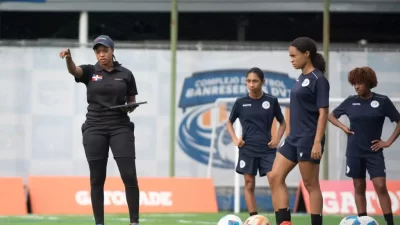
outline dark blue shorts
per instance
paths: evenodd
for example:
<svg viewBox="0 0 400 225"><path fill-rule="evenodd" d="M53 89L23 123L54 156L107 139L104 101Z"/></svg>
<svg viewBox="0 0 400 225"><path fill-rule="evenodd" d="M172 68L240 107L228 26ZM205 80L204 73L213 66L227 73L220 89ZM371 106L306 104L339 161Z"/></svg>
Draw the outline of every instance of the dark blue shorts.
<svg viewBox="0 0 400 225"><path fill-rule="evenodd" d="M297 163L300 161L309 161L318 164L320 164L320 159L316 160L317 159L312 159L311 156L312 147L300 147L302 146L297 147L292 145L285 141L279 146L278 151L279 153L289 160L295 163ZM322 144L322 155L324 151L324 141Z"/></svg>
<svg viewBox="0 0 400 225"><path fill-rule="evenodd" d="M366 177L366 171L370 175L370 179L372 179L378 177L386 177L385 166L385 162L383 154L380 154L373 157L346 157L346 176L356 179L365 179Z"/></svg>
<svg viewBox="0 0 400 225"><path fill-rule="evenodd" d="M257 171L259 172L259 176L261 177L266 176L266 174L272 170L272 166L276 156L276 152L272 153L263 155L265 156L253 157L239 153L239 159L236 168L236 172L240 174L244 174L257 175Z"/></svg>

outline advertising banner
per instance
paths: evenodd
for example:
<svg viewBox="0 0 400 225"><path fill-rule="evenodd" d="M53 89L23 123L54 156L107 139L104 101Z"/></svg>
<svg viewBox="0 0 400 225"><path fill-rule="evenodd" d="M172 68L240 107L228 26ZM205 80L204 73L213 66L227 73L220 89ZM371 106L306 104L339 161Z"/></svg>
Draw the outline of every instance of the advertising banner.
<svg viewBox="0 0 400 225"><path fill-rule="evenodd" d="M140 213L211 213L218 212L214 186L211 179L199 178L139 178L140 202ZM89 177L29 177L29 189L31 201L32 213L37 214L91 214L92 210L90 194L90 186ZM108 177L105 184L104 197L105 213L127 213L128 209L125 194L125 187L120 177Z"/></svg>
<svg viewBox="0 0 400 225"><path fill-rule="evenodd" d="M23 215L27 214L27 210L26 199L27 199L24 186L23 179L18 177L0 177L0 216L5 215L9 216L12 215Z"/></svg>
<svg viewBox="0 0 400 225"><path fill-rule="evenodd" d="M353 183L350 179L345 181L320 181L320 185L323 197L323 214L331 214L335 215L340 214L346 214L357 215L357 210L355 202ZM371 181L367 181L366 195L367 205L367 213L373 215L381 215L383 214L380 206L378 197L374 189L374 187ZM392 211L394 215L400 215L400 181L390 180L386 182L392 204ZM298 190L297 207L300 207L303 201L307 212L310 212L310 202L308 193L304 186L303 182L301 182Z"/></svg>

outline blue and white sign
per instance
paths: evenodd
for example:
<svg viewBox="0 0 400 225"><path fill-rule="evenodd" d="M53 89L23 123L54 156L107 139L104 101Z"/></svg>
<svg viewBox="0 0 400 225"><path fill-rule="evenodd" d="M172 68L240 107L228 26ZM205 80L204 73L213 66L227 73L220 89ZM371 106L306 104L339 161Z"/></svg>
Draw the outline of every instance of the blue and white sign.
<svg viewBox="0 0 400 225"><path fill-rule="evenodd" d="M183 109L184 114L179 126L179 131L178 144L185 153L193 159L203 164L208 164L212 128L211 119L211 110L214 106L214 102L219 98L235 98L245 96L248 92L246 85L246 76L247 70L242 69L229 70L218 70L199 72L194 73L191 77L186 78L184 82L180 98L179 107ZM226 169L231 169L236 165L231 153L233 148L229 147L232 143L231 139L225 128L226 122L232 106L233 102L222 106L218 126L216 129L215 152L213 163L214 167ZM271 94L279 98L288 98L290 95L290 90L295 81L286 74L272 71L264 71L265 79L265 83L263 88L264 92Z"/></svg>

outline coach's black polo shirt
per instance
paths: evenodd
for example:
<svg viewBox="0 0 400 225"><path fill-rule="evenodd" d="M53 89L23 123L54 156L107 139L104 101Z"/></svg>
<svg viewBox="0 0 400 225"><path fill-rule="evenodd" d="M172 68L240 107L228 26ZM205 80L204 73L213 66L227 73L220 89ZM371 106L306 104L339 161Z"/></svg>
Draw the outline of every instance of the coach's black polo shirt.
<svg viewBox="0 0 400 225"><path fill-rule="evenodd" d="M128 69L122 66L118 62L114 62L114 69L110 72L103 69L98 63L94 65L82 65L78 66L83 69L83 75L79 78L75 78L76 83L84 83L87 88L87 93L88 111L86 115L86 124L106 125L110 124L129 123L130 121L128 114L119 110L112 110L104 111L105 108L112 106L125 104L127 101L127 96L134 96L138 94L135 80L132 72Z"/></svg>
<svg viewBox="0 0 400 225"><path fill-rule="evenodd" d="M372 141L381 139L382 132L385 119L386 116L393 122L398 122L400 119L400 114L392 102L387 96L373 93L373 97L368 99L362 99L357 95L349 97L341 103L338 107L333 110L333 114L336 118L340 118L342 115L346 115L350 121L350 130L355 133L348 136L347 145L346 156L357 157L363 157L374 156L383 150L383 149L376 151L372 151L371 146L373 145Z"/></svg>

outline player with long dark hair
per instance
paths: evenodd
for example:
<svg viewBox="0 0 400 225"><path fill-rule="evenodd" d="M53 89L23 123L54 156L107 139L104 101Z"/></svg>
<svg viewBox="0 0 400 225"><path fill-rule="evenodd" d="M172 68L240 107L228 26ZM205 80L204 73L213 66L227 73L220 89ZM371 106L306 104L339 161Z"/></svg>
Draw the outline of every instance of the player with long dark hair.
<svg viewBox="0 0 400 225"><path fill-rule="evenodd" d="M262 88L265 81L263 71L258 68L252 68L247 72L246 81L246 85L250 92L245 97L237 99L232 109L227 125L227 129L235 145L239 147L239 158L236 169L236 172L244 175L245 187L245 198L250 216L257 215L256 202L254 194L255 188L255 177L258 171L260 176L269 176L276 153L276 148L280 141L286 128L286 123L277 98L263 92ZM232 124L239 118L242 128L242 137L236 137ZM272 137L272 126L275 117L280 124L276 136Z"/></svg>
<svg viewBox="0 0 400 225"><path fill-rule="evenodd" d="M68 49L60 51L60 57L65 58L69 73L74 76L76 82L85 84L87 88L87 93L88 111L86 115L86 121L82 124L83 144L90 171L91 201L96 225L104 225L104 186L106 178L106 170L108 158L109 146L111 148L125 186L126 198L130 216L131 225L137 225L139 222L139 191L136 171L135 156L135 147L134 126L126 112L132 112L135 108L125 108L122 110L104 110L111 106L121 105L127 103L134 103L138 94L135 80L131 71L124 67L118 62L114 60L114 43L111 38L105 35L101 35L94 40L93 49L98 62L94 65L84 65L76 66L72 59L71 51Z"/></svg>
<svg viewBox="0 0 400 225"><path fill-rule="evenodd" d="M355 192L355 202L359 216L367 216L366 189L366 172L368 171L379 200L387 225L392 225L394 224L390 197L386 185L386 170L383 149L392 145L398 137L400 133L400 114L392 102L387 96L372 92L371 89L375 88L378 83L375 71L369 67L362 67L351 70L348 75L348 81L355 89L357 95L351 96L346 99L336 108L329 115L329 121L334 125L340 128L347 134L346 165L346 175L352 178ZM385 142L381 138L385 117L388 117L392 122L396 122L397 125L389 139ZM346 115L349 119L350 123L350 128L338 120L342 115Z"/></svg>
<svg viewBox="0 0 400 225"><path fill-rule="evenodd" d="M302 73L298 78L291 90L290 99L290 132L284 143L279 146L278 151L271 173L270 180L273 201L277 224L283 223L290 224L291 218L289 206L289 196L285 180L289 172L298 164L304 185L308 192L310 197L311 225L322 225L322 213L323 201L319 181L320 160L323 153L325 138L325 132L328 116L330 84L324 75L325 69L325 62L323 56L317 52L317 47L314 41L307 37L301 37L294 40L290 45L289 50L289 54L292 64L295 69L301 69Z"/></svg>

